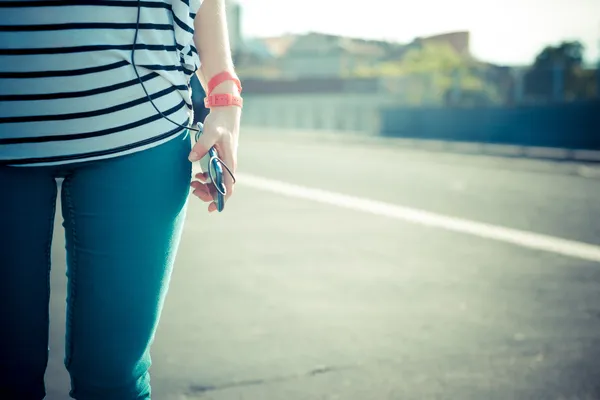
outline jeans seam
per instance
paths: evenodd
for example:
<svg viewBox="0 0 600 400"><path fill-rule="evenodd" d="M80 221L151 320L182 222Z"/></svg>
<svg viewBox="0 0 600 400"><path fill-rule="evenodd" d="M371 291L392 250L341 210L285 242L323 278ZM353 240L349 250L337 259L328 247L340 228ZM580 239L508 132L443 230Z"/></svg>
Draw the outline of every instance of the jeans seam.
<svg viewBox="0 0 600 400"><path fill-rule="evenodd" d="M65 365L68 370L71 363L73 351L73 326L75 302L77 294L77 235L75 227L75 214L72 200L70 192L71 186L70 178L66 178L63 183L64 197L70 220L69 228L71 232L72 244L71 248L72 254L69 255L70 263L68 266L69 273L68 280L68 286L70 289L69 303L67 304L66 325L68 341L65 344Z"/></svg>
<svg viewBox="0 0 600 400"><path fill-rule="evenodd" d="M52 251L52 247L54 228L54 224L56 216L57 194L55 191L55 195L53 198L51 209L52 211L49 218L47 237L46 252L45 257L47 261L47 273L46 277L47 287L47 293L48 305L49 307L51 295L51 275L52 263L51 259ZM48 308L47 319L47 325L48 333L50 328L49 310ZM48 348L47 361L49 357L49 346Z"/></svg>

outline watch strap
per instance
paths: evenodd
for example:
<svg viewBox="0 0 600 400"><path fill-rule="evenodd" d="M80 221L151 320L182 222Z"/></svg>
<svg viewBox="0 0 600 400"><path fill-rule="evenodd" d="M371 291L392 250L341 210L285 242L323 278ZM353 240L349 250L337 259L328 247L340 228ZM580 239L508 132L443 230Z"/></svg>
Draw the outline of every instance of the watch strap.
<svg viewBox="0 0 600 400"><path fill-rule="evenodd" d="M233 81L236 85L241 95L242 89L241 83L238 77L227 71L224 71L216 75L211 78L207 85L208 87L208 95L210 95L215 88L222 83L226 81Z"/></svg>
<svg viewBox="0 0 600 400"><path fill-rule="evenodd" d="M231 106L237 106L241 108L243 107L243 100L241 96L234 95L225 93L226 94L220 94L210 95L204 98L204 103L206 108L220 107Z"/></svg>

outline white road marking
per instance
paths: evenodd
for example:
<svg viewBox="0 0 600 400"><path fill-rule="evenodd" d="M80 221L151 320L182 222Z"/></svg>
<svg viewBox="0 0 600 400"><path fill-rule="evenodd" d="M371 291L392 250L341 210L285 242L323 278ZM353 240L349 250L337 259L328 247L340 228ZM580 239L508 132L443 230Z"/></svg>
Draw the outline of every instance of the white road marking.
<svg viewBox="0 0 600 400"><path fill-rule="evenodd" d="M549 252L600 263L600 246L514 229L448 216L408 207L346 195L329 191L301 186L248 174L237 173L238 184L290 197L299 198L353 210L438 228L508 243L527 248Z"/></svg>

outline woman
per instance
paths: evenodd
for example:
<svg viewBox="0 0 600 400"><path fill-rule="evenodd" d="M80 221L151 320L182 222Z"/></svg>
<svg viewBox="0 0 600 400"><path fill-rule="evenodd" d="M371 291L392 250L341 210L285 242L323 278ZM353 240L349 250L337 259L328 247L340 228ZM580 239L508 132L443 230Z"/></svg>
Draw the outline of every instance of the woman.
<svg viewBox="0 0 600 400"><path fill-rule="evenodd" d="M224 0L169 0L111 1L103 0L91 2L7 1L0 4L0 399L41 399L45 397L44 374L48 358L48 320L50 251L57 194L56 178L64 178L61 193L66 238L68 275L66 351L65 364L71 376L71 397L78 399L150 399L149 352L162 307L183 224L191 177L191 163L202 157L213 144L226 164L235 172L241 106L239 82L234 74L225 19ZM195 70L209 97L210 114L206 117L201 140L192 147L187 127L192 119L188 81ZM193 194L209 204L208 211L217 209L203 174L191 183ZM227 199L233 191L233 177L226 176ZM214 101L217 93L229 101Z"/></svg>

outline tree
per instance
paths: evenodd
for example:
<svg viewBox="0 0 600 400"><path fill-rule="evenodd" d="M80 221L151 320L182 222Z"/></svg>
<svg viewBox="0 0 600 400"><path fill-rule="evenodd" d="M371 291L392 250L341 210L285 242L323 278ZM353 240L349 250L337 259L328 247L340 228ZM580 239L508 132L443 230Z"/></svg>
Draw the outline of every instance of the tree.
<svg viewBox="0 0 600 400"><path fill-rule="evenodd" d="M467 96L479 103L492 103L497 96L494 87L490 85L482 77L484 67L469 58L459 54L448 44L431 42L414 42L406 51L399 60L384 62L372 67L355 69L351 74L355 76L370 77L390 77L387 84L389 91L403 96L406 102L414 105L425 104L443 104L454 98L453 103L461 103Z"/></svg>
<svg viewBox="0 0 600 400"><path fill-rule="evenodd" d="M583 44L578 41L569 41L560 43L558 46L546 46L536 57L534 63L534 68L548 68L557 64L569 69L579 67L583 64L584 50Z"/></svg>
<svg viewBox="0 0 600 400"><path fill-rule="evenodd" d="M566 41L554 46L547 46L537 55L531 68L525 75L524 79L525 95L530 98L543 101L552 100L561 101L588 98L594 94L594 72L583 68L584 53L585 47L578 41Z"/></svg>

